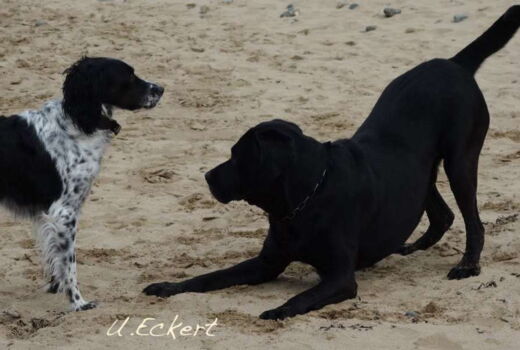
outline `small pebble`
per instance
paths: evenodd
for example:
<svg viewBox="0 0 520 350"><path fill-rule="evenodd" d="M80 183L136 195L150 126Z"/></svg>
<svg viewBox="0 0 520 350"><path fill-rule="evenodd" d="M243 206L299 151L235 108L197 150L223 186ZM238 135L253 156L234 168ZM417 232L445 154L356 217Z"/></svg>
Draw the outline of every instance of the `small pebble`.
<svg viewBox="0 0 520 350"><path fill-rule="evenodd" d="M413 318L417 318L418 317L418 313L414 311L407 311L405 314L405 316Z"/></svg>
<svg viewBox="0 0 520 350"><path fill-rule="evenodd" d="M389 18L401 13L401 11L400 9L390 8L388 7L383 10L385 17Z"/></svg>
<svg viewBox="0 0 520 350"><path fill-rule="evenodd" d="M344 0L342 0L338 2L336 6L337 9L340 9L347 5L347 2Z"/></svg>
<svg viewBox="0 0 520 350"><path fill-rule="evenodd" d="M21 318L21 316L17 311L13 310L7 310L3 312L5 315L11 317L9 318L17 319Z"/></svg>
<svg viewBox="0 0 520 350"><path fill-rule="evenodd" d="M16 62L16 66L19 68L29 68L31 66L30 63L25 60L21 59L17 59Z"/></svg>
<svg viewBox="0 0 520 350"><path fill-rule="evenodd" d="M205 13L209 12L209 7L205 5L204 5L200 7L199 12L201 14L207 14Z"/></svg>
<svg viewBox="0 0 520 350"><path fill-rule="evenodd" d="M377 26L373 25L370 25L365 28L365 32L368 32L376 30Z"/></svg>
<svg viewBox="0 0 520 350"><path fill-rule="evenodd" d="M38 20L35 22L35 26L37 27L42 26L47 24L48 23L42 20Z"/></svg>
<svg viewBox="0 0 520 350"><path fill-rule="evenodd" d="M352 3L354 4L349 5L349 9L351 10L356 9L359 5L356 3Z"/></svg>
<svg viewBox="0 0 520 350"><path fill-rule="evenodd" d="M223 3L228 4L234 3L233 2L233 0L223 0Z"/></svg>
<svg viewBox="0 0 520 350"><path fill-rule="evenodd" d="M293 5L291 4L289 4L286 9L286 11L281 14L280 17L293 17L299 14L299 11L295 9Z"/></svg>
<svg viewBox="0 0 520 350"><path fill-rule="evenodd" d="M457 14L459 15L454 15L453 20L454 23L458 23L468 18L468 16L463 14Z"/></svg>

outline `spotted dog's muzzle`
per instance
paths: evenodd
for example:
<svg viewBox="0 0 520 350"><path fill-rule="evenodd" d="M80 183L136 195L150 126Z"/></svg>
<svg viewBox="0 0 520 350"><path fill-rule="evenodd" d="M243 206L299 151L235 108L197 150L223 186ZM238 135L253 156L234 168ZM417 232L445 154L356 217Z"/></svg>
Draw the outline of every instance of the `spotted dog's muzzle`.
<svg viewBox="0 0 520 350"><path fill-rule="evenodd" d="M149 82L148 90L142 102L142 107L148 109L155 107L164 93L164 88L156 84L150 83Z"/></svg>

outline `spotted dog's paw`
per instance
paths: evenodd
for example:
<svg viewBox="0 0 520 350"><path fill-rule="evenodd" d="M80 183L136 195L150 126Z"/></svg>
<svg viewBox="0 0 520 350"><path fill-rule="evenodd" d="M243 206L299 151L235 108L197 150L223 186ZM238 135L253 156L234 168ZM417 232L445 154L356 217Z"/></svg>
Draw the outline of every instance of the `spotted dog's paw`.
<svg viewBox="0 0 520 350"><path fill-rule="evenodd" d="M56 283L51 281L51 282L46 285L45 290L47 293L56 294L58 293L59 287L59 283Z"/></svg>
<svg viewBox="0 0 520 350"><path fill-rule="evenodd" d="M92 301L90 302L86 302L82 304L76 305L73 306L74 311L84 311L93 309L97 307L98 303L96 301Z"/></svg>

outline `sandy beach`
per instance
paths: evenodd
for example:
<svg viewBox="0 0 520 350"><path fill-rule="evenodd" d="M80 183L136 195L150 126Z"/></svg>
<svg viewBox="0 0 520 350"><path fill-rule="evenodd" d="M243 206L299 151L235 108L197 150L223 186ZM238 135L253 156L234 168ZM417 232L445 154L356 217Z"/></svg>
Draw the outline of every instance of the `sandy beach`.
<svg viewBox="0 0 520 350"><path fill-rule="evenodd" d="M305 133L323 142L351 136L366 117L383 89L392 79L424 61L436 57L450 57L487 29L513 2L504 0L360 1L358 8L337 7L337 1L294 0L298 16L280 18L289 2L275 0L251 1L82 0L0 0L0 114L7 115L38 107L51 98L61 98L62 71L83 55L116 57L130 63L141 77L164 85L166 90L158 108L139 112L116 111L115 117L123 127L107 152L99 176L81 214L77 245L79 285L85 298L99 301L98 309L70 314L64 296L45 294L39 255L31 237L31 224L0 210L0 349L427 349L450 350L477 349L518 349L520 335L520 33L506 47L485 62L476 76L488 104L492 121L480 160L478 202L487 233L480 276L457 281L446 280L447 271L459 261L465 242L464 225L443 171L437 185L457 217L454 225L434 248L408 256L391 256L370 269L357 272L358 298L282 321L258 320L259 313L277 306L318 282L318 275L307 265L293 263L278 280L257 286L241 286L204 294L187 293L167 299L143 296L140 291L151 282L179 280L231 265L258 253L266 233L267 219L260 210L241 202L222 205L212 198L202 175L228 157L230 148L249 127L277 117L298 123ZM175 333L157 337L136 334L137 327L147 317L149 325L164 323L164 334L174 321L183 324ZM180 336L180 328L198 325L207 328L196 335ZM106 335L112 323L128 320L120 335ZM388 6L400 9L402 13L385 19L383 9ZM423 233L428 221L425 216L411 239ZM454 24L454 15L466 15L467 19Z"/></svg>

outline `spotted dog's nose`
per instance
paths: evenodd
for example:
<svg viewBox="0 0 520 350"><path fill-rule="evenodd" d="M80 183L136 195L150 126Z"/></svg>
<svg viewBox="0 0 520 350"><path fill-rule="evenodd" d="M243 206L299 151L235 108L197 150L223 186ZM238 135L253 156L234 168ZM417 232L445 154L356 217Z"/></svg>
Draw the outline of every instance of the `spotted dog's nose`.
<svg viewBox="0 0 520 350"><path fill-rule="evenodd" d="M145 108L152 108L156 106L162 96L164 92L164 88L158 85L153 83L149 83L149 87L147 92L143 100L143 102L142 106Z"/></svg>

